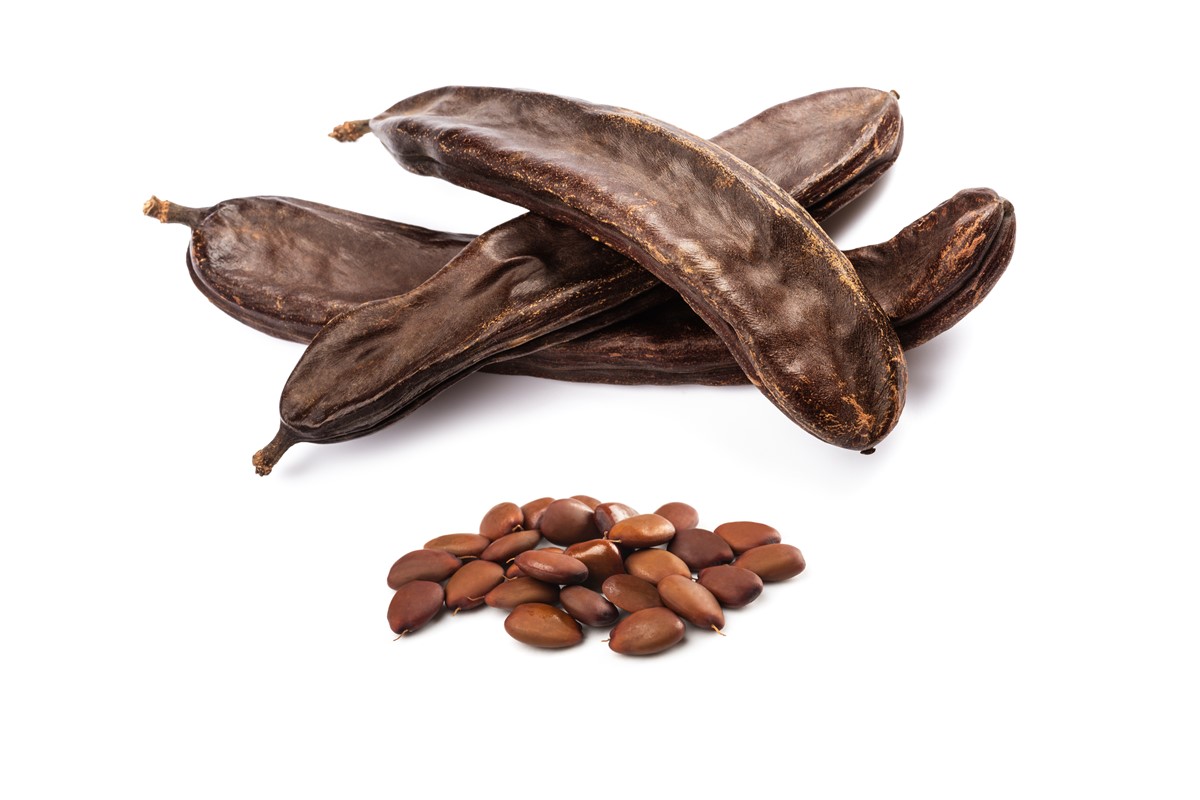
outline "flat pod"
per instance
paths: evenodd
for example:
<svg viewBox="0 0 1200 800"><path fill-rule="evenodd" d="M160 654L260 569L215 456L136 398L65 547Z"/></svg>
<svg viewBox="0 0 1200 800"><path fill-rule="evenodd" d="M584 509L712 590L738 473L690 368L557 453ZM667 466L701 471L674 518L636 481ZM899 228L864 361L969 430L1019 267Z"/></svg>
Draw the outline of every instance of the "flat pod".
<svg viewBox="0 0 1200 800"><path fill-rule="evenodd" d="M633 613L619 622L610 634L609 646L613 651L626 655L651 655L666 650L683 640L685 632L683 621L671 609L661 608L647 608Z"/></svg>
<svg viewBox="0 0 1200 800"><path fill-rule="evenodd" d="M719 601L708 589L692 580L690 576L670 575L659 582L658 589L664 605L695 626L701 628L719 631L725 626L725 619Z"/></svg>
<svg viewBox="0 0 1200 800"><path fill-rule="evenodd" d="M388 609L388 623L395 634L404 635L417 631L434 618L441 609L445 595L442 586L437 582L422 580L416 580L404 584L396 590Z"/></svg>
<svg viewBox="0 0 1200 800"><path fill-rule="evenodd" d="M624 561L621 551L615 543L605 539L591 539L568 546L565 550L566 554L576 558L588 567L588 579L582 584L596 591L600 591L605 580L612 575L625 573Z"/></svg>
<svg viewBox="0 0 1200 800"><path fill-rule="evenodd" d="M535 548L539 543L542 537L540 532L536 530L529 531L519 531L505 535L495 540L481 553L480 558L499 563L505 563L514 558L522 552Z"/></svg>
<svg viewBox="0 0 1200 800"><path fill-rule="evenodd" d="M846 259L794 199L759 172L722 149L671 126L635 112L537 93L483 88L450 87L411 97L371 120L371 128L402 165L419 174L434 175L530 208L581 230L626 255L678 292L721 338L757 386L793 421L825 442L860 450L871 448L893 428L902 407L906 377L903 355L891 326Z"/></svg>
<svg viewBox="0 0 1200 800"><path fill-rule="evenodd" d="M462 566L462 561L456 556L441 549L420 549L401 556L390 568L387 580L389 588L394 590L406 583L417 580L440 582L448 578Z"/></svg>
<svg viewBox="0 0 1200 800"><path fill-rule="evenodd" d="M739 521L721 524L713 532L728 543L735 554L739 554L747 550L767 544L779 543L782 539L779 531L772 527L761 523L745 521Z"/></svg>
<svg viewBox="0 0 1200 800"><path fill-rule="evenodd" d="M641 514L617 522L609 531L608 538L627 548L648 548L666 544L674 535L675 529L667 519L656 514Z"/></svg>
<svg viewBox="0 0 1200 800"><path fill-rule="evenodd" d="M546 648L561 648L575 645L581 642L583 637L580 625L565 612L548 604L540 603L527 603L516 607L505 620L505 630L516 640L532 646Z"/></svg>
<svg viewBox="0 0 1200 800"><path fill-rule="evenodd" d="M698 576L698 583L712 593L723 607L732 609L741 608L749 604L759 597L764 589L763 580L756 574L748 570L732 565L721 565L703 569Z"/></svg>
<svg viewBox="0 0 1200 800"><path fill-rule="evenodd" d="M615 574L605 580L602 589L603 595L618 608L631 613L644 609L662 606L662 600L655 586L647 581L627 574Z"/></svg>
<svg viewBox="0 0 1200 800"><path fill-rule="evenodd" d="M683 560L666 550L654 548L642 550L632 553L626 558L625 567L628 574L641 578L653 584L658 585L662 579L670 575L683 576L691 580L691 570Z"/></svg>
<svg viewBox="0 0 1200 800"><path fill-rule="evenodd" d="M554 585L526 577L519 577L512 580L506 580L498 585L485 596L487 606L510 610L524 603L536 603L556 604L559 600L559 588Z"/></svg>
<svg viewBox="0 0 1200 800"><path fill-rule="evenodd" d="M581 623L590 627L609 627L621 617L619 609L599 593L580 585L564 587L558 596L564 609L575 619Z"/></svg>
<svg viewBox="0 0 1200 800"><path fill-rule="evenodd" d="M484 604L486 595L504 580L504 568L493 562L476 560L467 563L450 578L446 586L446 606L453 611L473 609Z"/></svg>
<svg viewBox="0 0 1200 800"><path fill-rule="evenodd" d="M521 508L512 502L504 502L498 504L487 512L481 521L479 533L489 540L493 541L513 532L521 530L523 526L523 514Z"/></svg>
<svg viewBox="0 0 1200 800"><path fill-rule="evenodd" d="M424 548L429 549L443 550L462 559L478 558L492 542L488 539L478 534L459 533L439 536L425 543Z"/></svg>
<svg viewBox="0 0 1200 800"><path fill-rule="evenodd" d="M734 558L733 550L725 540L708 530L693 528L695 529L677 531L668 546L668 550L683 560L692 571L697 572L707 567L732 562Z"/></svg>
<svg viewBox="0 0 1200 800"><path fill-rule="evenodd" d="M588 568L584 563L575 558L564 553L552 552L545 549L526 551L518 555L514 562L525 576L553 584L582 584L588 576Z"/></svg>
<svg viewBox="0 0 1200 800"><path fill-rule="evenodd" d="M800 550L791 544L775 543L752 548L742 553L733 564L737 566L755 573L765 582L775 582L789 579L798 575L804 571L806 564L804 557Z"/></svg>

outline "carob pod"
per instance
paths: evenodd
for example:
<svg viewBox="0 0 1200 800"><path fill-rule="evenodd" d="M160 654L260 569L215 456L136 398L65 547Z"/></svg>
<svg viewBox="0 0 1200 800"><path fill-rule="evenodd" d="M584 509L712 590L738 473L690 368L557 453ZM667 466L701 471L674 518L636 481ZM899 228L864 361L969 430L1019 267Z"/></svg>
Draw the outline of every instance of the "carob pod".
<svg viewBox="0 0 1200 800"><path fill-rule="evenodd" d="M422 93L397 104L370 121L371 129L403 166L419 174L434 175L515 203L574 227L633 259L677 292L720 337L752 382L789 418L822 441L868 453L893 428L902 409L907 375L902 349L886 316L865 290L850 263L795 199L752 167L709 142L636 112L541 93L474 87L450 87Z"/></svg>

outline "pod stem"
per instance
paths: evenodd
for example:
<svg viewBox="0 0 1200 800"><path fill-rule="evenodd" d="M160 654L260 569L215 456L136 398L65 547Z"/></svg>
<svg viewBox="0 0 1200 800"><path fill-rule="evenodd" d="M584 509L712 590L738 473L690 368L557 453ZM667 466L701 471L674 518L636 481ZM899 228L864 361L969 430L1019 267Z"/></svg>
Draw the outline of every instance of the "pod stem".
<svg viewBox="0 0 1200 800"><path fill-rule="evenodd" d="M329 136L341 142L351 142L356 141L365 135L370 132L369 124L369 120L364 119L347 121L335 127Z"/></svg>
<svg viewBox="0 0 1200 800"><path fill-rule="evenodd" d="M176 204L152 196L143 204L143 213L147 216L155 218L164 223L175 223L184 224L195 229L211 209L207 208L193 208Z"/></svg>
<svg viewBox="0 0 1200 800"><path fill-rule="evenodd" d="M273 439L253 456L252 462L258 475L263 476L269 475L274 467L285 452L294 444L301 440L289 431L281 424L279 431Z"/></svg>

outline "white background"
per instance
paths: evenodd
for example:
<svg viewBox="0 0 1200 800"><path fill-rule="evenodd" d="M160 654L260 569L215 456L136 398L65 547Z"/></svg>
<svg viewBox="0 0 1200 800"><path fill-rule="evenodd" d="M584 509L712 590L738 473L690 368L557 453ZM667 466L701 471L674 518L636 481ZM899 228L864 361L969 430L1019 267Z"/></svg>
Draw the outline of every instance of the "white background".
<svg viewBox="0 0 1200 800"><path fill-rule="evenodd" d="M271 10L253 3L158 3L9 11L3 31L4 470L0 719L0 796L122 798L476 796L513 786L561 796L676 791L694 796L927 797L1196 797L1198 736L1195 468L1195 61L1184 23L1143 2L1128 16L982 5L805 8L805 4L550 4L541 7L349 3ZM249 456L274 435L279 390L302 350L239 325L203 300L184 271L185 231L140 216L150 193L192 206L255 193L290 195L442 229L478 232L517 213L512 207L401 170L373 139L340 146L324 135L338 121L371 115L415 92L451 83L526 87L635 108L706 136L776 103L826 88L860 85L899 90L907 132L899 161L877 188L828 225L845 248L882 240L963 187L991 186L1015 203L1019 228L1012 267L981 307L943 337L911 354L908 405L896 430L871 458L819 444L752 389L602 387L476 375L384 433L346 444L296 446L268 479L254 476ZM619 658L594 634L570 652L535 652L506 637L500 611L465 613L397 643L387 631L385 573L395 558L437 534L470 529L493 503L580 492L650 510L668 500L692 501L708 525L742 517L773 523L808 556L809 571L729 618L727 639L697 634L661 658Z"/></svg>

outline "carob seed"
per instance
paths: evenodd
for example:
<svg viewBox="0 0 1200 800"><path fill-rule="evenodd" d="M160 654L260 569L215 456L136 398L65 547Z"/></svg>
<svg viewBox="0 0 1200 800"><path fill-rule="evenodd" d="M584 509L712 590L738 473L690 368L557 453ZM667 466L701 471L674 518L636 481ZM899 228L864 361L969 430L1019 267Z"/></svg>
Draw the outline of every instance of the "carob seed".
<svg viewBox="0 0 1200 800"><path fill-rule="evenodd" d="M571 545L565 550L566 554L578 559L588 567L588 577L583 585L596 591L600 591L605 580L612 575L625 573L624 559L620 550L616 544L605 539L591 539Z"/></svg>
<svg viewBox="0 0 1200 800"><path fill-rule="evenodd" d="M496 505L486 513L480 524L479 533L492 541L510 533L521 530L523 526L523 514L521 508L512 502L505 502Z"/></svg>
<svg viewBox="0 0 1200 800"><path fill-rule="evenodd" d="M605 580L602 589L603 595L618 608L631 613L644 609L662 606L662 600L655 586L643 579L626 574L615 574Z"/></svg>
<svg viewBox="0 0 1200 800"><path fill-rule="evenodd" d="M447 608L453 611L468 610L483 605L487 594L504 580L504 568L494 562L475 560L463 565L447 582L445 600Z"/></svg>
<svg viewBox="0 0 1200 800"><path fill-rule="evenodd" d="M389 587L394 590L411 581L420 580L439 582L448 578L461 567L463 562L456 556L443 550L435 549L421 549L406 554L398 559L390 569L387 580Z"/></svg>
<svg viewBox="0 0 1200 800"><path fill-rule="evenodd" d="M625 567L628 574L641 578L656 585L664 578L669 575L683 576L691 580L691 570L684 561L677 556L665 550L655 548L636 551L628 556L625 561Z"/></svg>
<svg viewBox="0 0 1200 800"><path fill-rule="evenodd" d="M506 580L498 585L485 596L485 603L489 606L509 610L525 603L544 603L553 605L559 602L559 588L554 585L526 577L519 577L512 580Z"/></svg>
<svg viewBox="0 0 1200 800"><path fill-rule="evenodd" d="M594 519L592 509L584 502L576 498L567 498L554 501L545 510L540 521L540 530L546 539L555 544L566 546L595 537Z"/></svg>
<svg viewBox="0 0 1200 800"><path fill-rule="evenodd" d="M656 514L642 514L619 521L609 531L608 538L627 548L648 548L666 544L674 535L675 529L667 519Z"/></svg>
<svg viewBox="0 0 1200 800"><path fill-rule="evenodd" d="M393 632L401 636L418 630L434 618L441 609L445 595L441 583L425 580L415 580L406 583L396 590L388 609L388 622Z"/></svg>
<svg viewBox="0 0 1200 800"><path fill-rule="evenodd" d="M699 516L697 510L689 504L678 502L671 502L660 507L654 513L669 520L677 531L697 528L699 524Z"/></svg>
<svg viewBox="0 0 1200 800"><path fill-rule="evenodd" d="M720 632L725 624L724 614L717 599L708 589L692 580L690 576L668 575L661 580L657 587L664 605L695 626Z"/></svg>
<svg viewBox="0 0 1200 800"><path fill-rule="evenodd" d="M734 558L733 550L725 540L708 530L694 528L690 530L679 530L668 544L668 550L682 559L692 571L697 572L707 567L732 562Z"/></svg>
<svg viewBox="0 0 1200 800"><path fill-rule="evenodd" d="M491 543L489 539L478 534L459 533L443 535L430 540L423 546L427 549L436 549L445 551L463 559L478 558Z"/></svg>
<svg viewBox="0 0 1200 800"><path fill-rule="evenodd" d="M582 585L566 586L560 592L559 599L564 609L576 620L591 627L607 627L613 625L619 618L621 611L601 594Z"/></svg>
<svg viewBox="0 0 1200 800"><path fill-rule="evenodd" d="M732 609L741 608L751 603L760 596L764 588L762 579L756 574L748 570L732 565L719 565L704 569L699 574L698 583L712 593L723 607Z"/></svg>
<svg viewBox="0 0 1200 800"><path fill-rule="evenodd" d="M789 579L803 572L806 565L804 557L799 549L792 545L783 543L775 543L752 548L740 554L734 564L755 573L765 582L776 582Z"/></svg>
<svg viewBox="0 0 1200 800"><path fill-rule="evenodd" d="M540 529L540 522L545 510L550 504L554 502L554 498L544 497L529 502L521 506L523 519L522 526L528 530Z"/></svg>
<svg viewBox="0 0 1200 800"><path fill-rule="evenodd" d="M520 553L535 548L542 538L540 532L536 530L520 531L502 536L491 543L480 555L481 559L501 563L505 563L514 558Z"/></svg>
<svg viewBox="0 0 1200 800"><path fill-rule="evenodd" d="M582 641L583 636L580 624L564 611L544 603L528 603L517 606L505 619L505 629L513 638L525 644L545 648L558 648L576 645Z"/></svg>
<svg viewBox="0 0 1200 800"><path fill-rule="evenodd" d="M642 609L631 614L616 625L610 635L609 646L613 651L626 655L649 655L664 651L682 640L685 632L683 622L677 614L666 607Z"/></svg>
<svg viewBox="0 0 1200 800"><path fill-rule="evenodd" d="M753 522L740 521L725 523L718 526L713 532L728 543L735 554L739 554L747 550L767 544L780 543L781 537L779 531L772 527L764 524Z"/></svg>
<svg viewBox="0 0 1200 800"><path fill-rule="evenodd" d="M544 582L563 585L584 583L588 575L588 568L583 562L564 553L550 551L546 549L524 551L516 557L514 563L519 567L524 575Z"/></svg>
<svg viewBox="0 0 1200 800"><path fill-rule="evenodd" d="M599 504L594 510L595 527L602 535L606 535L617 522L630 517L636 516L638 512L629 506L621 503L608 502Z"/></svg>

